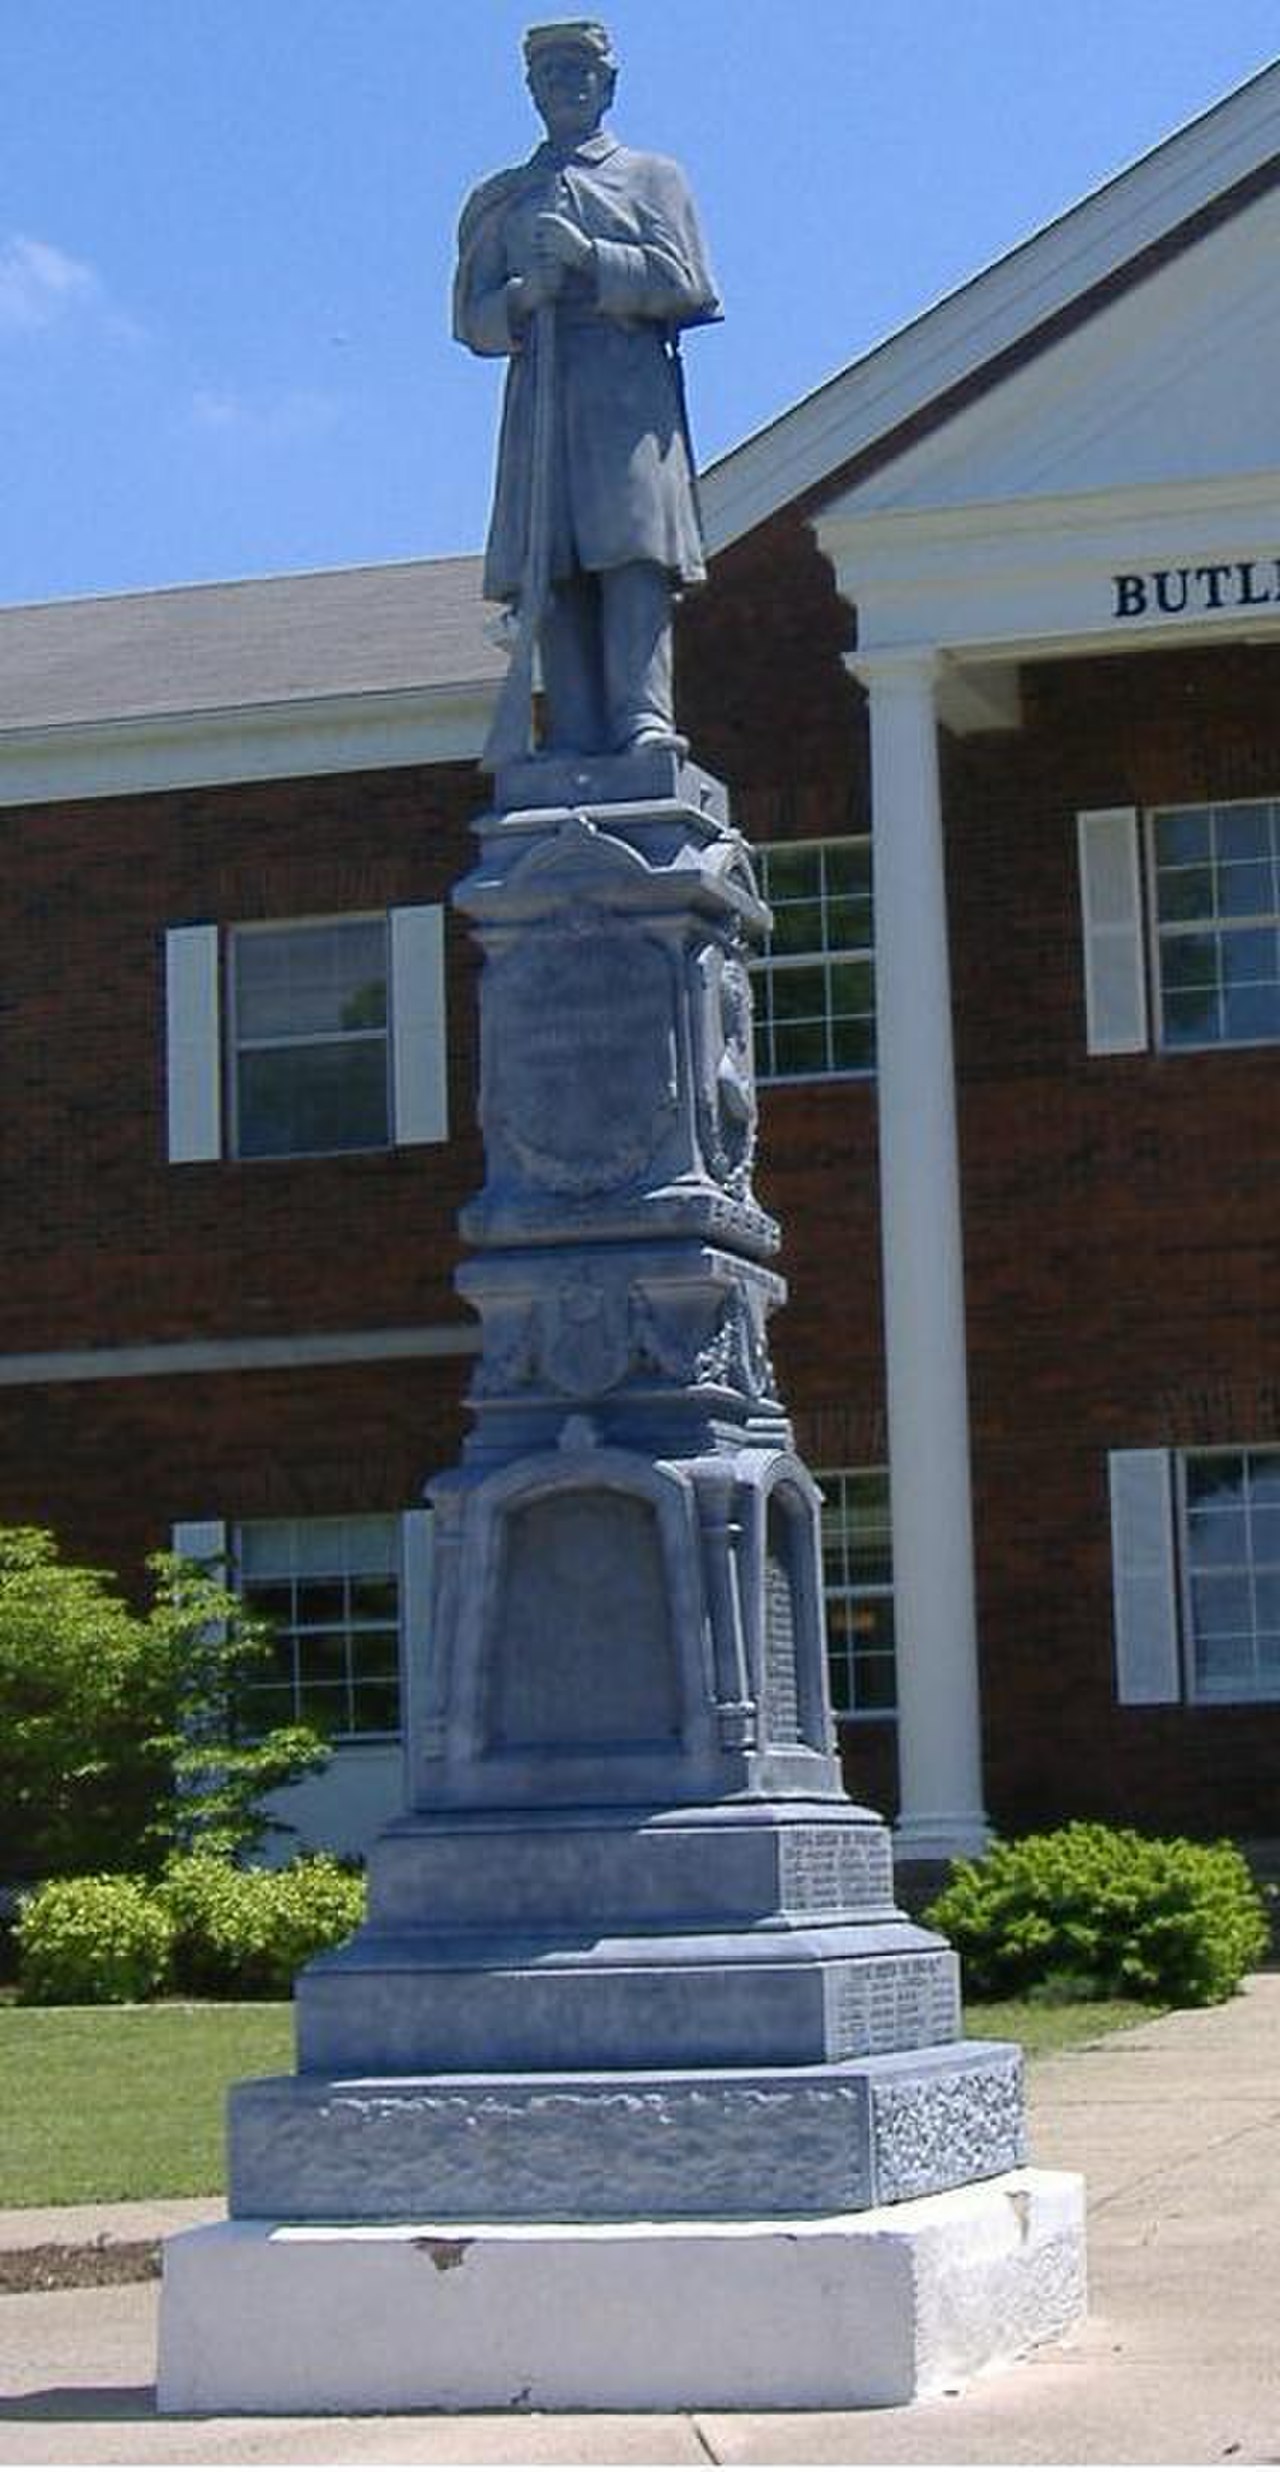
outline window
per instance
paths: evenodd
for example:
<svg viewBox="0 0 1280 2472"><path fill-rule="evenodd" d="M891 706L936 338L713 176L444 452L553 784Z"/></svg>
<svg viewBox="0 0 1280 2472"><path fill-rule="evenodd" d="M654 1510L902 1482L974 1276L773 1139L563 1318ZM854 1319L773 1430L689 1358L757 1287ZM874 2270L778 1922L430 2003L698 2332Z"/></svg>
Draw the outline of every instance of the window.
<svg viewBox="0 0 1280 2472"><path fill-rule="evenodd" d="M390 1128L388 1049L388 941L386 917L341 919L283 927L247 927L236 930L230 941L233 1072L233 1148L244 1159L386 1147Z"/></svg>
<svg viewBox="0 0 1280 2472"><path fill-rule="evenodd" d="M448 1133L443 910L422 904L375 915L247 925L225 930L212 923L171 928L165 937L169 1161L175 1165L216 1160L227 1154L252 1159L303 1157L442 1141Z"/></svg>
<svg viewBox="0 0 1280 2472"><path fill-rule="evenodd" d="M830 1687L835 1715L848 1719L890 1718L896 1711L894 1607L888 1473L884 1468L820 1471L816 1477L824 1495L821 1526Z"/></svg>
<svg viewBox="0 0 1280 2472"><path fill-rule="evenodd" d="M1254 1445L1174 1453L1158 1450L1115 1452L1110 1460L1118 1698L1125 1704L1217 1703L1280 1700L1280 1445Z"/></svg>
<svg viewBox="0 0 1280 2472"><path fill-rule="evenodd" d="M1185 1454L1181 1461L1181 1526L1183 1549L1183 1599L1192 1696L1200 1701L1280 1698L1280 1450L1244 1449Z"/></svg>
<svg viewBox="0 0 1280 2472"><path fill-rule="evenodd" d="M234 1532L234 1581L248 1608L270 1621L275 1635L272 1663L246 1695L246 1717L251 1725L310 1723L329 1736L348 1739L396 1734L400 1723L400 1585L399 1523L393 1516L247 1521Z"/></svg>
<svg viewBox="0 0 1280 2472"><path fill-rule="evenodd" d="M871 845L869 836L820 842L768 844L754 851L762 893L773 911L773 926L760 960L754 964L757 1079L768 1082L837 1074L869 1073L874 1069L875 1043Z"/></svg>
<svg viewBox="0 0 1280 2472"><path fill-rule="evenodd" d="M1157 810L1151 818L1150 866L1161 1043L1166 1047L1246 1044L1280 1039L1280 801L1255 801Z"/></svg>
<svg viewBox="0 0 1280 2472"><path fill-rule="evenodd" d="M1153 1043L1169 1051L1280 1041L1280 799L1157 807L1144 821L1132 807L1095 811L1078 817L1088 1050L1092 1054L1140 1053Z"/></svg>

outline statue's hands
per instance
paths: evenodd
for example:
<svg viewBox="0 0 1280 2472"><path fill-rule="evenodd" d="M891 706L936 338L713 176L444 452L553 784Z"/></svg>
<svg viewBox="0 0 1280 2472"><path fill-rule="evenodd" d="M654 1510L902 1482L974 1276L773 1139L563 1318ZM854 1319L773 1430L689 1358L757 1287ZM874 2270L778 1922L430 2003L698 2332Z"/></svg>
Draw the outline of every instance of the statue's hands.
<svg viewBox="0 0 1280 2472"><path fill-rule="evenodd" d="M540 308L554 300L560 292L564 277L564 268L557 263L548 268L535 265L518 278L515 288L515 312L520 321L530 319Z"/></svg>
<svg viewBox="0 0 1280 2472"><path fill-rule="evenodd" d="M533 227L534 269L546 273L556 270L562 275L565 270L580 270L592 263L593 249L591 241L571 219L554 211L546 211L538 214Z"/></svg>

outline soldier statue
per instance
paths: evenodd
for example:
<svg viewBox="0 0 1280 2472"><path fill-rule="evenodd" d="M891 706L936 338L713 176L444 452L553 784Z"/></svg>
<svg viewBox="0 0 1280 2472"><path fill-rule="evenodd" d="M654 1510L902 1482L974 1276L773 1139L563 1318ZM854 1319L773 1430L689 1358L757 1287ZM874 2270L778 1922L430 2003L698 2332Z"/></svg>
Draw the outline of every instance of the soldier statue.
<svg viewBox="0 0 1280 2472"><path fill-rule="evenodd" d="M672 617L675 595L706 573L678 350L679 331L721 315L688 187L674 162L624 146L603 124L618 70L608 32L593 20L535 26L524 39L528 84L547 136L527 161L488 180L470 196L461 217L454 315L455 335L478 354L507 357L508 371L484 581L485 597L506 604L518 623L512 673L485 757L493 765L527 749L534 645L542 662L547 750L596 755L673 742Z"/></svg>

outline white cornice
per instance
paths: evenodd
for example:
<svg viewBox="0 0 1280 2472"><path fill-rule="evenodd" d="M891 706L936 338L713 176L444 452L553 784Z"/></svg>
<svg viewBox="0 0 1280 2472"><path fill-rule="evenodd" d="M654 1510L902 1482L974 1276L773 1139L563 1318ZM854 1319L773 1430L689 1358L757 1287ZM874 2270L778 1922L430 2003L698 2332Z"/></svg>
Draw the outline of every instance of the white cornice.
<svg viewBox="0 0 1280 2472"><path fill-rule="evenodd" d="M137 718L0 730L0 807L143 793L167 789L479 760L497 687L490 682L455 687L358 693L217 711L174 712Z"/></svg>
<svg viewBox="0 0 1280 2472"><path fill-rule="evenodd" d="M978 662L1081 650L1129 650L1227 638L1280 639L1280 498L1274 473L949 508L858 511L852 498L817 519L817 539L836 570L839 589L859 610L859 646L867 654L925 643ZM1276 599L1246 606L1237 575L1222 580L1220 607L1211 607L1205 589L1192 587L1186 612L1172 616L1152 603L1140 616L1120 616L1114 579L1121 572L1142 574L1254 561L1256 590L1275 591Z"/></svg>
<svg viewBox="0 0 1280 2472"><path fill-rule="evenodd" d="M710 547L717 552L859 455L1102 282L1280 155L1280 67L1276 64L792 408L713 466L704 478L703 497Z"/></svg>

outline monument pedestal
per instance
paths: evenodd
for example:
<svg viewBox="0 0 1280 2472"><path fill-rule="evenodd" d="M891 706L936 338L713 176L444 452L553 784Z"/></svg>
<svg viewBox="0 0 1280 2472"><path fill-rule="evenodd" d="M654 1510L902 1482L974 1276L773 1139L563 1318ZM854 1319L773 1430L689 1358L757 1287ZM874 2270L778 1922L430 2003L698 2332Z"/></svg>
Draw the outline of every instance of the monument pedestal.
<svg viewBox="0 0 1280 2472"><path fill-rule="evenodd" d="M298 1979L298 2074L235 2088L230 2113L230 2225L169 2242L160 2346L166 2409L771 2406L901 2401L1060 2331L1081 2304L1080 2186L1025 2171L1019 2052L963 2037L955 1956L895 1906L888 1830L843 1793L826 1683L819 1492L796 1453L767 1348L778 1231L751 1191L756 1125L747 944L767 919L720 787L667 748L625 758L512 767L457 900L478 926L486 1185L462 1218L474 1255L458 1276L484 1334L462 1464L437 1481L431 1635L407 1644L407 1810L373 1848L367 1924Z"/></svg>
<svg viewBox="0 0 1280 2472"><path fill-rule="evenodd" d="M162 2412L327 2413L494 2410L620 2411L846 2409L911 2403L1015 2358L1068 2330L1085 2307L1082 2186L1074 2175L1019 2171L939 2196L844 2216L756 2221L574 2225L402 2224L394 2228L301 2226L235 2221L178 2235L166 2244L158 2402Z"/></svg>

